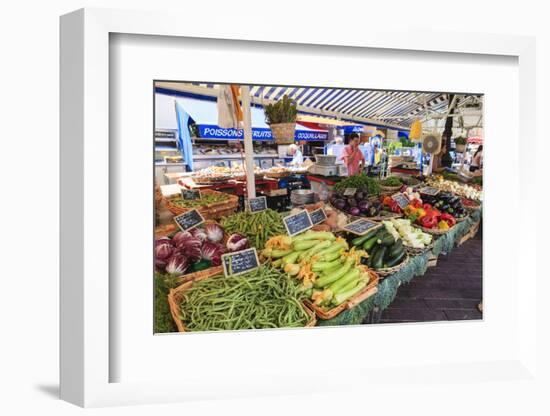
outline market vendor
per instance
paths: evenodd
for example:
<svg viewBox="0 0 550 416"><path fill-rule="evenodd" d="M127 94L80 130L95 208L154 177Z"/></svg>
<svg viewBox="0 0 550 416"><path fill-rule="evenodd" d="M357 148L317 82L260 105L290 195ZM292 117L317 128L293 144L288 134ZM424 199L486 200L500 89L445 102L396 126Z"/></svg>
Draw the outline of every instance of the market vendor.
<svg viewBox="0 0 550 416"><path fill-rule="evenodd" d="M432 172L441 172L446 169L445 168L442 163L442 159L443 157L446 153L446 147L444 144L441 148L439 153L433 155Z"/></svg>
<svg viewBox="0 0 550 416"><path fill-rule="evenodd" d="M302 152L299 147L299 146L295 144L291 144L288 148L288 154L293 157L291 162L289 163L293 166L297 166L302 165L304 161Z"/></svg>
<svg viewBox="0 0 550 416"><path fill-rule="evenodd" d="M349 176L357 174L361 172L365 163L365 159L363 153L359 147L360 139L358 133L351 133L349 140L349 144L345 147L342 155L342 159L347 168Z"/></svg>

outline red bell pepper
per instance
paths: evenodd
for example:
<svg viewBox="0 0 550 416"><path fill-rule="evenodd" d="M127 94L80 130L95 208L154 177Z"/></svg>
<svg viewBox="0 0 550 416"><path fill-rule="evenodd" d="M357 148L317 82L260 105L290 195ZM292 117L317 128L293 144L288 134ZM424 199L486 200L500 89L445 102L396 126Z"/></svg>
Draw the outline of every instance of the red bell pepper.
<svg viewBox="0 0 550 416"><path fill-rule="evenodd" d="M415 208L420 208L422 207L422 203L419 199L415 198L413 200L412 198L411 205Z"/></svg>
<svg viewBox="0 0 550 416"><path fill-rule="evenodd" d="M456 224L456 220L452 215L447 213L442 213L440 218L448 224L450 228Z"/></svg>
<svg viewBox="0 0 550 416"><path fill-rule="evenodd" d="M401 213L402 211L400 207L396 201L392 199L392 202L390 206L390 210L395 213Z"/></svg>
<svg viewBox="0 0 550 416"><path fill-rule="evenodd" d="M438 226L438 222L437 217L433 216L427 214L423 217L419 219L420 223L420 225L426 228L435 228Z"/></svg>
<svg viewBox="0 0 550 416"><path fill-rule="evenodd" d="M433 209L432 205L428 204L429 203L424 203L422 206L423 209L427 212L431 211Z"/></svg>

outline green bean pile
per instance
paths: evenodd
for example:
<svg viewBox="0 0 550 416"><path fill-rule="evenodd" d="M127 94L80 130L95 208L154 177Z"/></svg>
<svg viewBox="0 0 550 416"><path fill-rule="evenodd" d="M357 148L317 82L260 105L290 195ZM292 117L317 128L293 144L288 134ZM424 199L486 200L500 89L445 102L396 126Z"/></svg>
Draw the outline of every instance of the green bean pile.
<svg viewBox="0 0 550 416"><path fill-rule="evenodd" d="M304 327L310 319L302 304L302 297L298 289L298 285L285 274L265 265L253 271L242 275L225 277L213 277L193 283L192 287L185 292L181 305L181 318L188 331L207 331L296 327Z"/></svg>
<svg viewBox="0 0 550 416"><path fill-rule="evenodd" d="M249 239L250 244L259 249L263 248L267 240L272 237L277 235L286 234L286 230L282 221L281 216L278 212L271 209L268 209L257 213L251 213L247 211L240 212L225 218L222 221L222 225L228 234L238 233L243 234Z"/></svg>
<svg viewBox="0 0 550 416"><path fill-rule="evenodd" d="M203 194L200 199L183 199L179 196L172 198L171 202L175 205L186 208L192 208L211 204L225 201L229 199L229 196L225 194Z"/></svg>

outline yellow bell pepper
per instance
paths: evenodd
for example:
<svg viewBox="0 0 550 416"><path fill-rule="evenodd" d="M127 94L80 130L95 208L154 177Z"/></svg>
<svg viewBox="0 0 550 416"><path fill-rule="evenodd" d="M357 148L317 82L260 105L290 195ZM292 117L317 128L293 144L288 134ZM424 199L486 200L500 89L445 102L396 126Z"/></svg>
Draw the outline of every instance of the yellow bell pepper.
<svg viewBox="0 0 550 416"><path fill-rule="evenodd" d="M405 207L404 212L405 216L409 216L414 215L416 214L417 210L414 206L410 205L409 205Z"/></svg>
<svg viewBox="0 0 550 416"><path fill-rule="evenodd" d="M426 211L422 208L417 208L416 211L417 219L419 219L425 216L426 215Z"/></svg>
<svg viewBox="0 0 550 416"><path fill-rule="evenodd" d="M441 220L438 224L438 228L441 230L445 230L449 229L449 226L446 221Z"/></svg>

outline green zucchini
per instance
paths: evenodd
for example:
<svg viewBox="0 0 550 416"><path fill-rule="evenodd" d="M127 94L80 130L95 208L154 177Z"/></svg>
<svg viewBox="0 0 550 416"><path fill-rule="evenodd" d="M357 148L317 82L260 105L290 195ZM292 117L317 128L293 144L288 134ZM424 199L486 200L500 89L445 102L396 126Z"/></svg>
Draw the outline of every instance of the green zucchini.
<svg viewBox="0 0 550 416"><path fill-rule="evenodd" d="M369 255L369 258L374 257L374 256L379 249L383 246L381 246L376 242L373 246L370 251L367 251Z"/></svg>
<svg viewBox="0 0 550 416"><path fill-rule="evenodd" d="M365 235L361 236L355 238L351 241L352 245L357 247L362 245L363 244L373 236L376 230L372 230L368 232Z"/></svg>
<svg viewBox="0 0 550 416"><path fill-rule="evenodd" d="M398 254L398 255L387 261L386 266L387 267L393 267L400 263L400 261L404 258L405 254L405 250L403 247L402 249Z"/></svg>
<svg viewBox="0 0 550 416"><path fill-rule="evenodd" d="M372 249L377 242L377 238L376 234L365 241L363 245L363 249L368 252Z"/></svg>
<svg viewBox="0 0 550 416"><path fill-rule="evenodd" d="M388 235L381 237L383 238L378 238L377 243L383 246L387 246L387 247L392 245L396 242L395 241L394 237L390 234L388 232Z"/></svg>
<svg viewBox="0 0 550 416"><path fill-rule="evenodd" d="M383 260L386 252L388 248L387 246L379 246L374 255L372 261L372 267L375 269L379 269L383 267Z"/></svg>
<svg viewBox="0 0 550 416"><path fill-rule="evenodd" d="M388 261L392 259L399 254L403 249L403 244L401 238L394 243L394 244L390 246L386 254L385 260Z"/></svg>

